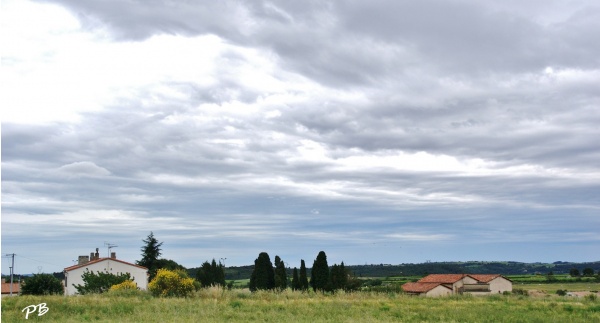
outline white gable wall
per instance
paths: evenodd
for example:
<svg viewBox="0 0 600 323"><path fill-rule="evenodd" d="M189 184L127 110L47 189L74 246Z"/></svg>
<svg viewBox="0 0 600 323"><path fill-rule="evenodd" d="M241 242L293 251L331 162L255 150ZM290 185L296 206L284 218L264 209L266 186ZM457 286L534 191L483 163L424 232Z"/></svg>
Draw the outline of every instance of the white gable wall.
<svg viewBox="0 0 600 323"><path fill-rule="evenodd" d="M111 259L106 259L84 266L76 268L65 273L65 295L73 295L77 294L77 291L73 285L84 285L82 274L88 270L95 273L98 272L107 272L115 275L129 273L131 277L140 289L145 290L147 289L147 269L142 268Z"/></svg>
<svg viewBox="0 0 600 323"><path fill-rule="evenodd" d="M450 295L452 294L452 290L442 285L439 285L425 293L422 293L421 295L429 297L445 296Z"/></svg>
<svg viewBox="0 0 600 323"><path fill-rule="evenodd" d="M495 294L503 293L505 291L512 292L512 282L505 278L501 276L498 277L489 282L490 288L490 293Z"/></svg>

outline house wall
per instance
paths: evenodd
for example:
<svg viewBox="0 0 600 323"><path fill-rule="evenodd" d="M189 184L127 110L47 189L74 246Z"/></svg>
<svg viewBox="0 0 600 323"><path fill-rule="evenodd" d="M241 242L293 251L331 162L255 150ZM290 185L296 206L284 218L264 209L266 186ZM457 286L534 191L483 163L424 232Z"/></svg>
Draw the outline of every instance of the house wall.
<svg viewBox="0 0 600 323"><path fill-rule="evenodd" d="M489 282L490 288L490 292L493 294L504 293L502 292L507 291L512 292L512 282L503 277L498 277Z"/></svg>
<svg viewBox="0 0 600 323"><path fill-rule="evenodd" d="M421 295L429 297L435 297L451 295L453 291L441 285L434 288L426 293L421 294Z"/></svg>
<svg viewBox="0 0 600 323"><path fill-rule="evenodd" d="M91 264L90 265L74 269L66 272L65 279L65 295L74 295L78 292L73 285L84 285L82 277L83 273L87 270L94 272L106 272L117 275L125 273L129 273L138 287L143 290L147 289L147 270L109 259Z"/></svg>
<svg viewBox="0 0 600 323"><path fill-rule="evenodd" d="M453 284L452 287L453 293L457 294L461 292L463 292L462 291L464 284L476 284L477 282L478 281L472 278L473 277L466 276L464 277Z"/></svg>

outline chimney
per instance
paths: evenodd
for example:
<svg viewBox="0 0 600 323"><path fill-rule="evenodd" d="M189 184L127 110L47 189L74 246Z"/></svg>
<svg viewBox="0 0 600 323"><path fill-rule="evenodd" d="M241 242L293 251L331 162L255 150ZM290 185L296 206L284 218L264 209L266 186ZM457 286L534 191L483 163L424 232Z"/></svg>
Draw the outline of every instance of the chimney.
<svg viewBox="0 0 600 323"><path fill-rule="evenodd" d="M82 265L88 263L89 261L89 260L88 256L78 256L78 265Z"/></svg>
<svg viewBox="0 0 600 323"><path fill-rule="evenodd" d="M90 261L96 260L94 258L94 254L92 251L90 254L90 259L89 257Z"/></svg>
<svg viewBox="0 0 600 323"><path fill-rule="evenodd" d="M100 258L99 253L99 248L96 248L95 259L99 259Z"/></svg>
<svg viewBox="0 0 600 323"><path fill-rule="evenodd" d="M111 252L110 258L111 257L112 259L116 259L116 252Z"/></svg>

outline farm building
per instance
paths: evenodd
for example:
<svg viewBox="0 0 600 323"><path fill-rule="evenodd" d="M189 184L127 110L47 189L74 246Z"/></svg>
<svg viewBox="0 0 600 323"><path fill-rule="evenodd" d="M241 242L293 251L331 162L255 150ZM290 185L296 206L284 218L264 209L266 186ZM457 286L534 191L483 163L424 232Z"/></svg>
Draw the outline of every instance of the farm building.
<svg viewBox="0 0 600 323"><path fill-rule="evenodd" d="M1 289L1 295L2 297L11 295L11 285L10 281L6 283L6 279L2 278ZM19 294L20 290L20 282L14 282L13 280L12 287L12 296L16 296Z"/></svg>
<svg viewBox="0 0 600 323"><path fill-rule="evenodd" d="M478 285L483 286L487 286L489 293L494 294L502 293L505 291L512 292L512 281L498 274L472 274L468 275L478 281Z"/></svg>
<svg viewBox="0 0 600 323"><path fill-rule="evenodd" d="M467 293L475 295L487 295L501 293L505 291L512 291L512 283L509 279L497 274L490 275L474 274L433 274L425 277L414 283L403 284L402 288L406 293L415 295L426 296L441 296L445 292L437 287L441 286L445 287L451 292L447 294L460 294Z"/></svg>
<svg viewBox="0 0 600 323"><path fill-rule="evenodd" d="M129 273L131 277L140 289L144 290L147 289L148 277L147 268L117 259L116 257L116 253L112 252L111 257L101 258L99 256L98 249L96 249L96 253L91 253L89 258L86 256L79 256L78 264L64 269L65 277L65 295L74 295L78 293L74 285L84 285L82 275L87 271L94 272L104 272L117 275L122 274Z"/></svg>
<svg viewBox="0 0 600 323"><path fill-rule="evenodd" d="M434 297L437 296L444 296L452 294L452 289L444 284L438 283L420 283L417 282L413 283L407 283L402 286L403 291L408 294L422 296Z"/></svg>

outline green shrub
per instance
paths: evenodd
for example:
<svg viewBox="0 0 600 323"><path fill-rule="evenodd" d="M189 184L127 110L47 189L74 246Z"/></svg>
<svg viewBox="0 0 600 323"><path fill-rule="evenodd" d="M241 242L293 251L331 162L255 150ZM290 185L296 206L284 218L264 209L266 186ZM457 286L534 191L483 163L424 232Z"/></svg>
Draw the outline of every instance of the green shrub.
<svg viewBox="0 0 600 323"><path fill-rule="evenodd" d="M83 273L82 277L84 285L73 285L76 289L79 294L102 293L107 291L112 287L110 286L116 285L128 280L132 280L129 273L120 274L116 275L110 273L104 272L99 271L96 273L87 270Z"/></svg>
<svg viewBox="0 0 600 323"><path fill-rule="evenodd" d="M515 288L517 289L513 289L512 293L516 295L529 296L529 294L527 290L521 289Z"/></svg>
<svg viewBox="0 0 600 323"><path fill-rule="evenodd" d="M31 277L26 279L21 287L21 294L26 295L41 295L60 294L64 294L64 289L61 281L50 274L35 274Z"/></svg>
<svg viewBox="0 0 600 323"><path fill-rule="evenodd" d="M557 295L561 296L565 296L567 294L567 290L560 290L560 289L556 291Z"/></svg>

